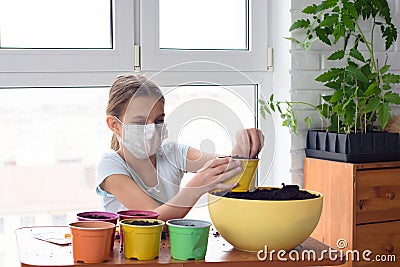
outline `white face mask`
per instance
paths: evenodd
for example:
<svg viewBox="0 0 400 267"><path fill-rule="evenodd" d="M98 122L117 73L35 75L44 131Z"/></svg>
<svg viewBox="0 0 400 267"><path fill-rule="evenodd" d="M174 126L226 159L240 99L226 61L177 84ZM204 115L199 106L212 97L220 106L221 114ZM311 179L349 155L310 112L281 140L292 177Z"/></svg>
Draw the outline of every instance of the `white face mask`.
<svg viewBox="0 0 400 267"><path fill-rule="evenodd" d="M148 158L153 155L159 150L161 146L163 141L168 137L168 132L165 123L141 125L130 124L126 124L122 123L119 119L114 117L123 124L123 128L122 139L120 138L122 143L132 155L139 159L144 159Z"/></svg>

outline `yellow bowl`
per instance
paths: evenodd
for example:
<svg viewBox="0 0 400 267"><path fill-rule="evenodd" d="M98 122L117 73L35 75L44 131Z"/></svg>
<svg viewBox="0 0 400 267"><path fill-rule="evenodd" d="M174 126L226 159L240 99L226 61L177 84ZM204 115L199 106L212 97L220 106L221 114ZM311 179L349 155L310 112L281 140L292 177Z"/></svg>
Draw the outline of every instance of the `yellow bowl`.
<svg viewBox="0 0 400 267"><path fill-rule="evenodd" d="M215 227L222 237L236 248L241 250L250 251L256 251L263 250L266 244L268 251L275 250L291 250L307 239L311 234L317 225L322 211L323 198L322 194L312 191L307 192L320 195L318 198L303 200L250 200L229 198L208 193L208 207L211 219ZM268 189L271 187L262 187L261 189Z"/></svg>
<svg viewBox="0 0 400 267"><path fill-rule="evenodd" d="M239 183L236 187L231 190L233 192L242 192L253 191L255 187L255 183L256 173L257 168L259 159L234 159L236 160L240 160L241 162L243 171L228 180L225 181L226 185L227 184Z"/></svg>

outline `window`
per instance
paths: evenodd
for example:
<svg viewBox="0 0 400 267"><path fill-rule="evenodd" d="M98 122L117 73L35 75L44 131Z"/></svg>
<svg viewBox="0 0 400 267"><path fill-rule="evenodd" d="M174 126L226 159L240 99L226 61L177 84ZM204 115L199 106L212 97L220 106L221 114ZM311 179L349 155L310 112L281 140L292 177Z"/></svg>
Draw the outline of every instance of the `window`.
<svg viewBox="0 0 400 267"><path fill-rule="evenodd" d="M208 153L230 155L235 141L235 135L239 130L257 127L257 106L254 100L257 96L257 87L254 85L230 85L226 86L208 85L184 85L176 87L164 87L163 89L166 100L166 105L165 110L169 133L169 139L200 149Z"/></svg>
<svg viewBox="0 0 400 267"><path fill-rule="evenodd" d="M267 12L268 1L262 0L221 0L217 1L207 0L147 0L141 2L141 29L142 34L140 39L141 49L141 70L150 71L168 70L172 66L180 70L221 70L226 70L226 66L243 71L267 71L267 49L268 45L267 32L268 17ZM192 69L193 65L186 65L187 62L217 62L221 65L214 64Z"/></svg>
<svg viewBox="0 0 400 267"><path fill-rule="evenodd" d="M51 72L102 71L128 71L133 69L134 61L133 24L133 0L86 0L82 1L76 0L0 0L0 26L1 30L0 37L0 72Z"/></svg>
<svg viewBox="0 0 400 267"><path fill-rule="evenodd" d="M244 0L204 0L200 1L194 0L161 0L159 3L159 48L164 49L208 50L248 50L248 1Z"/></svg>
<svg viewBox="0 0 400 267"><path fill-rule="evenodd" d="M45 48L49 49L56 48L112 48L112 31L111 0L86 0L82 1L78 0L0 0L1 48Z"/></svg>
<svg viewBox="0 0 400 267"><path fill-rule="evenodd" d="M0 115L5 131L0 131L0 142L2 149L0 153L0 172L7 185L0 188L0 210L11 217L3 217L5 221L11 219L13 213L22 213L28 211L39 218L51 211L66 211L89 208L100 208L100 202L95 192L95 166L98 158L109 146L111 135L105 123L105 108L108 97L108 88L27 88L23 89L0 89ZM40 222L50 225L53 221L51 217ZM28 219L22 219L25 227L28 223Z"/></svg>

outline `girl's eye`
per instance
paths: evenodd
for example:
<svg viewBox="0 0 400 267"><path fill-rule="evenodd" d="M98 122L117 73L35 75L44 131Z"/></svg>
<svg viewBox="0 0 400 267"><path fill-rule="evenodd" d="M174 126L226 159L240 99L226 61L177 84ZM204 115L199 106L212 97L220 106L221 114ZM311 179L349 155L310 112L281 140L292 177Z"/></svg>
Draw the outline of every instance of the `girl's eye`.
<svg viewBox="0 0 400 267"><path fill-rule="evenodd" d="M154 123L159 124L164 123L164 119L159 119L161 120L158 120Z"/></svg>

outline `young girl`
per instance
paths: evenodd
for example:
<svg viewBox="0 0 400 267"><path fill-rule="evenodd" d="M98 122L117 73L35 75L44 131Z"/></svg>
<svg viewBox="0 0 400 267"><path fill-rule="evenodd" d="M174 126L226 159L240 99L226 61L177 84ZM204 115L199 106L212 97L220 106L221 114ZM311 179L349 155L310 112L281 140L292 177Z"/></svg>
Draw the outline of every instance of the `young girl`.
<svg viewBox="0 0 400 267"><path fill-rule="evenodd" d="M96 191L101 197L105 210L115 212L128 209L153 210L159 212L161 220L184 217L190 209L204 193L215 190L230 190L235 184L228 185L223 182L242 171L241 164L230 157L215 157L215 155L206 154L194 148L173 142L163 144L163 140L167 137L167 130L164 121L164 106L165 100L158 86L145 77L137 75L125 75L117 77L110 89L106 121L108 126L114 133L111 146L112 150L102 156L97 166L97 184ZM239 133L236 138L237 142L231 154L255 158L263 146L263 134L257 129L247 129ZM196 174L184 187L180 187L181 180L185 172L195 172Z"/></svg>

